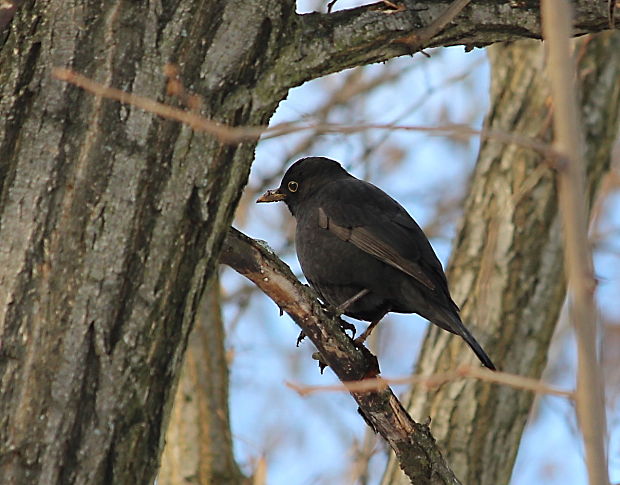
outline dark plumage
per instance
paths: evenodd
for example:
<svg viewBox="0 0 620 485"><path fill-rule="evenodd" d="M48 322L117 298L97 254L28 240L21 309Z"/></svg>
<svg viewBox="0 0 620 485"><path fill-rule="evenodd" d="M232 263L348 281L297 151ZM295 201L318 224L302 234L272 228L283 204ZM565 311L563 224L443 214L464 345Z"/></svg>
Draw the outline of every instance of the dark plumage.
<svg viewBox="0 0 620 485"><path fill-rule="evenodd" d="M363 341L378 322L387 312L416 313L442 328L463 338L486 367L495 370L493 363L461 321L458 307L451 298L443 269L423 231L400 204L374 185L356 178L344 170L338 162L322 157L312 157L299 160L290 167L284 176L279 188L266 192L257 202L284 201L297 221L296 236L296 250L304 275L323 300L350 317L372 322L359 340Z"/></svg>

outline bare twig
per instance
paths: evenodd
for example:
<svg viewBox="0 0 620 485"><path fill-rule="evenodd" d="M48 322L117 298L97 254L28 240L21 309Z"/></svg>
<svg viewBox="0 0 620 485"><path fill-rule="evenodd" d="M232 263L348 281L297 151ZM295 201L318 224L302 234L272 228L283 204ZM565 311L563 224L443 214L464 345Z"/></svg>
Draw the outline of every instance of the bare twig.
<svg viewBox="0 0 620 485"><path fill-rule="evenodd" d="M596 348L597 314L593 298L596 283L593 274L591 249L587 237L587 218L586 214L584 144L579 115L575 82L576 74L575 62L571 52L572 18L571 3L561 0L542 0L543 35L548 45L548 67L553 103L553 115L556 150L563 154L564 164L558 169L558 194L564 234L564 251L568 288L571 306L571 319L576 331L578 348L578 368L576 398L576 410L584 441L590 485L605 485L609 483L605 445L606 433L606 422L601 372Z"/></svg>
<svg viewBox="0 0 620 485"><path fill-rule="evenodd" d="M63 68L54 68L51 74L58 79L71 83L97 96L115 100L125 104L132 105L163 117L181 122L197 130L213 134L223 142L235 142L233 135L237 130L224 125L183 109L177 108L158 102L146 97L133 94L115 88L107 87L71 70ZM257 138L262 132L247 132L247 138Z"/></svg>
<svg viewBox="0 0 620 485"><path fill-rule="evenodd" d="M465 125L457 124L433 127L425 126L385 124L363 124L347 125L331 123L309 123L305 124L288 122L269 127L244 126L234 127L216 122L189 111L171 106L137 95L103 85L70 70L62 68L53 69L53 77L75 85L95 95L135 106L163 117L184 123L196 130L212 134L224 143L237 143L258 138L262 135L263 139L268 139L313 129L317 134L330 133L351 134L373 129L395 131L418 131L440 136L452 136L456 134L464 136L478 136L506 143L511 143L540 152L547 157L548 162L554 165L554 161L560 158L557 152L547 144L534 139L497 130L477 130Z"/></svg>
<svg viewBox="0 0 620 485"><path fill-rule="evenodd" d="M469 4L471 0L456 0L450 4L446 10L429 25L421 29L414 31L412 34L394 41L406 44L413 52L423 49L427 43L439 33Z"/></svg>
<svg viewBox="0 0 620 485"><path fill-rule="evenodd" d="M395 385L415 384L425 386L430 389L436 388L448 382L464 378L473 378L489 382L501 384L520 389L542 394L549 394L574 399L575 395L573 391L562 390L545 384L538 380L526 377L499 371L490 371L480 367L462 366L453 371L438 373L427 376L415 375L399 378L377 378L345 383L341 385L327 386L305 386L289 382L285 384L301 395L306 395L318 392L367 391L385 389L388 384Z"/></svg>

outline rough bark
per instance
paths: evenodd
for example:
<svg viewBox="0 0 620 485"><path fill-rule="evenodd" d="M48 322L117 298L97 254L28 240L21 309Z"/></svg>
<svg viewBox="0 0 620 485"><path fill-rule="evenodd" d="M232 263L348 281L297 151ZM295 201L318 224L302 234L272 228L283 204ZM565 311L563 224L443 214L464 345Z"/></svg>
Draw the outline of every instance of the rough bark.
<svg viewBox="0 0 620 485"><path fill-rule="evenodd" d="M203 98L201 112L210 118L233 125L264 125L290 87L332 71L401 55L407 49L393 40L425 23L446 3L429 2L429 9L388 15L372 6L336 14L295 15L293 1L278 0L139 2L28 1L23 3L0 34L0 417L0 475L5 483L148 483L154 479L162 446L162 436L188 336L205 284L214 275L219 249L248 174L255 142L224 146L211 137L129 106L95 97L50 77L52 67L68 67L106 84L175 104L178 100L167 97L161 70L166 63L176 64L185 86ZM469 8L429 45L465 43L480 44L539 34L538 7L528 3L514 9L489 3ZM604 29L607 21L606 2L576 2L578 32Z"/></svg>
<svg viewBox="0 0 620 485"><path fill-rule="evenodd" d="M160 471L157 480L158 485L238 485L250 482L241 473L234 459L228 404L228 362L225 345L225 332L220 309L221 303L219 281L214 278L206 289L194 327L191 333L168 427Z"/></svg>
<svg viewBox="0 0 620 485"><path fill-rule="evenodd" d="M393 57L411 53L412 44L402 41L418 29L427 28L449 8L454 0L424 1L408 1L403 2L409 8L399 12L390 11L383 2L328 14L316 13L297 16L297 26L282 44L280 54L274 67L275 78L263 80L268 86L272 83L298 85L307 80L347 68L369 63L384 61ZM527 0L520 2L475 1L469 4L446 28L430 39L422 39L422 47L463 45L467 48L481 47L498 42L527 38L542 38L539 0ZM608 29L610 25L609 3L605 0L582 0L574 2L576 35ZM291 61L297 63L296 68L291 70Z"/></svg>
<svg viewBox="0 0 620 485"><path fill-rule="evenodd" d="M455 300L461 304L463 316L501 370L539 379L546 363L547 351L565 295L565 286L560 224L554 170L535 152L487 140L482 145L465 208L465 218L456 240L448 275ZM481 382L468 380L447 384L434 393L415 387L407 399L408 408L416 420L431 416L431 428L455 473L464 483L493 484L509 482L520 439L534 397L531 393ZM492 106L486 121L487 127L549 141L551 134L549 93L544 71L544 50L542 44L532 41L523 41L508 45L498 45L489 49L492 66ZM609 168L611 148L618 131L620 100L620 58L610 54L620 49L620 36L615 32L581 39L576 42L582 98L582 109L587 145L588 197L592 202L603 176ZM472 362L470 353L461 343L444 333L429 329L416 371L426 375L454 366L456 362ZM408 484L391 458L383 484Z"/></svg>
<svg viewBox="0 0 620 485"><path fill-rule="evenodd" d="M266 124L281 97L268 95L260 105L253 103L248 90L262 71L259 64L273 56L273 47L294 13L292 2L260 1L236 5L217 2L137 3L28 2L18 10L3 41L0 57L0 129L1 191L0 312L2 349L0 392L0 475L5 483L150 483L155 475L163 441L162 436L186 342L206 280L215 272L218 251L248 173L255 143L224 147L212 138L133 108L97 98L50 78L51 67L66 66L109 84L162 100L167 99L161 69L165 63L178 64L181 78L205 100L203 114L231 124Z"/></svg>

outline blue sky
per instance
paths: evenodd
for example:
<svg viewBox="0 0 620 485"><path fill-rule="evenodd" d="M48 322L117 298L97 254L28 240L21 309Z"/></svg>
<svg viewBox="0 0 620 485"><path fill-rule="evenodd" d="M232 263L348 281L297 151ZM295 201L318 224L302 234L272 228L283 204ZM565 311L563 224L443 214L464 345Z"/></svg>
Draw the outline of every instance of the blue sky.
<svg viewBox="0 0 620 485"><path fill-rule="evenodd" d="M310 356L314 349L309 341L295 348L298 329L288 316L279 317L278 309L266 296L255 292L241 314L234 298L225 307L229 346L234 354L231 376L231 411L237 458L250 471L256 459L266 458L269 485L351 483L352 450L363 441L367 430L350 396L339 393L322 393L301 397L287 387L284 382L327 385L337 381L328 369L322 376ZM465 189L464 181L474 165L479 144L478 139L457 140L416 132L389 132L376 130L353 135L332 134L321 136L308 155L321 155L337 159L356 176L368 179L398 199L424 227L435 219L437 203L449 197L458 199ZM347 123L393 123L432 126L455 122L480 127L488 105L489 70L484 49L467 53L460 47L431 51L431 59L418 55L364 68L363 76L370 78L390 72L403 74L396 81L333 112L329 121ZM536 483L578 485L587 483L582 449L571 404L559 397L542 397L535 418L524 434L511 483L517 485ZM427 324L415 315L391 315L380 327L376 347L384 376L404 376L412 370ZM252 237L266 240L303 280L294 252L286 240L292 235L293 221L282 204L253 205L248 199L248 212L236 224ZM619 284L618 259L619 196L608 203L603 222L612 235L605 239L608 250L596 254L596 271L601 281L597 296L604 314L619 319L618 307L615 303ZM293 90L279 108L271 123L308 118L327 97L327 91L340 83L351 72L344 72L305 84ZM275 186L279 183L280 169L305 134L296 134L259 143L248 192L265 178L277 175ZM556 343L555 354L562 369L555 384L569 389L573 384L575 361L574 343L568 330ZM458 219L458 209L431 241L445 266ZM620 464L616 412L610 428L612 480L620 481ZM233 295L248 283L241 277L225 269L222 280L226 295ZM371 465L371 483L378 483L384 463L384 445L378 441ZM348 4L340 0L336 5L341 9Z"/></svg>

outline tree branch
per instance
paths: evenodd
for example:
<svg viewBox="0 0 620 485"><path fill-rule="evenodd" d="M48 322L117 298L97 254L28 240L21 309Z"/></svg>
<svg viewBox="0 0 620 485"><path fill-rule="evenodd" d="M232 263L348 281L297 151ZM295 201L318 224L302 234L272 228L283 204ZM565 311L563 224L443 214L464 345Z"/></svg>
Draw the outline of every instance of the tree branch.
<svg viewBox="0 0 620 485"><path fill-rule="evenodd" d="M342 320L330 315L319 303L314 292L297 280L288 267L270 250L231 227L224 243L220 260L251 280L297 323L321 353L322 360L326 362L343 383L375 377L379 371L376 359L365 347L357 348L342 329ZM446 484L455 484L459 483L443 458L427 426L413 421L388 386L384 388L364 391L350 389L350 393L357 403L363 416L388 443L396 454L403 470L413 483Z"/></svg>
<svg viewBox="0 0 620 485"><path fill-rule="evenodd" d="M411 53L411 47L398 41L404 37L422 34L453 6L453 0L423 0L412 3L403 11L388 11L382 2L331 13L314 13L297 16L297 25L283 46L273 69L273 76L266 77L259 83L258 93L262 84L276 84L286 87L297 86L308 80L348 68L386 60ZM418 49L442 46L463 45L469 50L498 42L529 38L542 38L539 2L474 2L466 7L443 29L424 42ZM610 24L607 2L579 0L574 3L575 12L574 35L580 35L608 29Z"/></svg>

